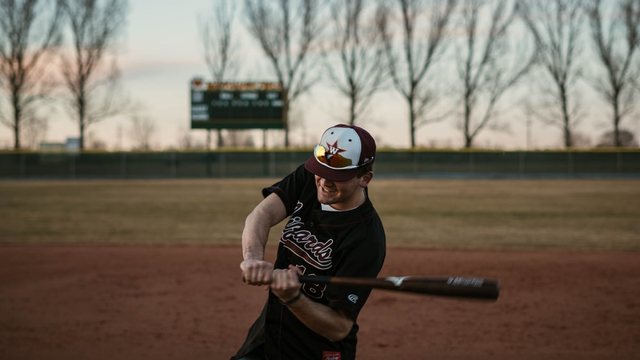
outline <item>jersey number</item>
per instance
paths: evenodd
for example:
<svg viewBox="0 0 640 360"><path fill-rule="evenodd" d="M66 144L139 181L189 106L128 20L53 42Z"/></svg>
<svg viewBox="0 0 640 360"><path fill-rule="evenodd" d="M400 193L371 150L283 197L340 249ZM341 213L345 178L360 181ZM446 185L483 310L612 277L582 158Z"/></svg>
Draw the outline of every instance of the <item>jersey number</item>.
<svg viewBox="0 0 640 360"><path fill-rule="evenodd" d="M326 284L304 283L302 287L305 293L309 296L317 299L321 299L324 295L326 288ZM313 274L305 274L307 268L303 265L296 265L301 271L302 274L312 276L316 276Z"/></svg>

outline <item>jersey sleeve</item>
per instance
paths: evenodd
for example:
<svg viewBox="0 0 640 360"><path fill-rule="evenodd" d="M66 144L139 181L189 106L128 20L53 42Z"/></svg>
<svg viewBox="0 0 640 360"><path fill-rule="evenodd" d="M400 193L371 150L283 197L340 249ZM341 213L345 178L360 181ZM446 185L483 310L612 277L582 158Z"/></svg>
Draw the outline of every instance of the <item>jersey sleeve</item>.
<svg viewBox="0 0 640 360"><path fill-rule="evenodd" d="M298 200L306 190L313 175L306 170L302 164L296 170L285 177L281 180L268 187L262 189L262 193L263 197L267 197L269 194L274 193L281 199L285 206L287 211L287 215L291 215L294 211L297 204Z"/></svg>
<svg viewBox="0 0 640 360"><path fill-rule="evenodd" d="M384 230L378 217L375 220L363 227L365 231L361 232L357 239L350 239L349 245L339 251L336 255L334 271L331 276L346 277L377 277L382 267L386 255ZM371 292L371 289L362 287L355 287L328 285L327 288L326 297L331 307L345 309L355 321Z"/></svg>

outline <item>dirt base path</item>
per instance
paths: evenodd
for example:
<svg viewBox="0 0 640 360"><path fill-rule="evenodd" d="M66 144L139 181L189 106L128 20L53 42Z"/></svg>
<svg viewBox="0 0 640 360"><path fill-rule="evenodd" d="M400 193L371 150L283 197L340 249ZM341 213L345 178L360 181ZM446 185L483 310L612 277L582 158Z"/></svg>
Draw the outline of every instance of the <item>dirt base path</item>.
<svg viewBox="0 0 640 360"><path fill-rule="evenodd" d="M228 359L241 344L250 325L258 314L266 296L264 289L244 285L240 280L240 248L195 246L173 247L73 246L1 246L0 251L0 359L155 359ZM461 251L390 249L382 276L415 275L453 275L494 277L501 280L501 297L496 303L457 300L375 290L361 314L358 357L365 360L416 359L636 359L640 349L640 253L612 253Z"/></svg>

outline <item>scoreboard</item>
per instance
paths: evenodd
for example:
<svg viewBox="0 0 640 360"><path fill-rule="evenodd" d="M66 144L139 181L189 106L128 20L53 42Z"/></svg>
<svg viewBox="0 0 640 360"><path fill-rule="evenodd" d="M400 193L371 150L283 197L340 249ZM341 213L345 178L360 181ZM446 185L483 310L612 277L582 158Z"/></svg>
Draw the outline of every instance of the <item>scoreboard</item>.
<svg viewBox="0 0 640 360"><path fill-rule="evenodd" d="M191 80L191 129L284 129L286 118L286 92L280 83L206 83L198 78Z"/></svg>

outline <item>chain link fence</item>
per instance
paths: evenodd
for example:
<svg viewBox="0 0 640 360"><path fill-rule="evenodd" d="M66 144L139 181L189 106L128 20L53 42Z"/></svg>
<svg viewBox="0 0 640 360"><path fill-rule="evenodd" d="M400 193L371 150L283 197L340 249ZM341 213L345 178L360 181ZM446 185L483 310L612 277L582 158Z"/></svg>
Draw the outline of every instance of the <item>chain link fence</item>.
<svg viewBox="0 0 640 360"><path fill-rule="evenodd" d="M224 178L281 177L292 171L309 158L311 150L281 151L255 151L147 152L91 152L69 153L29 152L10 152L0 153L0 179L134 179L157 178ZM411 177L486 178L585 177L640 177L640 150L585 151L407 151L379 150L374 168L377 177Z"/></svg>

